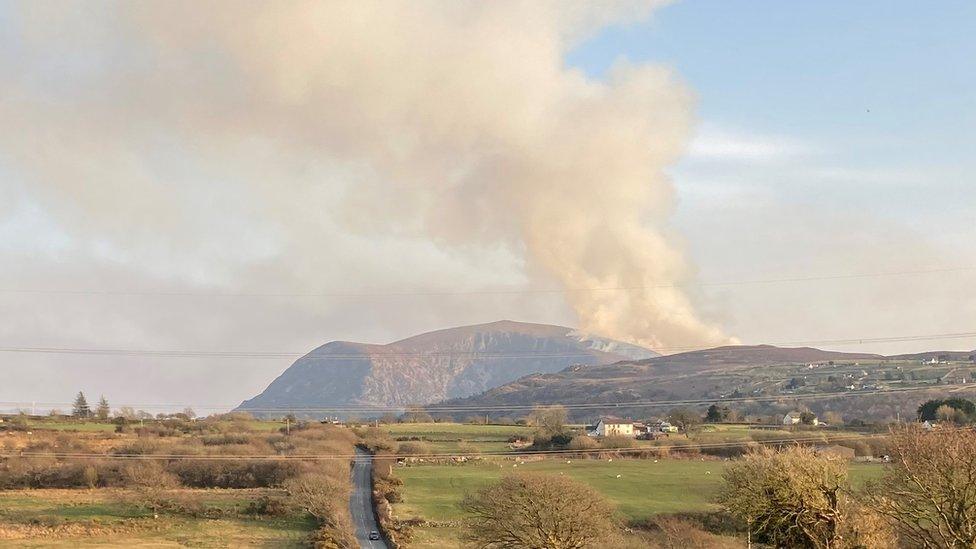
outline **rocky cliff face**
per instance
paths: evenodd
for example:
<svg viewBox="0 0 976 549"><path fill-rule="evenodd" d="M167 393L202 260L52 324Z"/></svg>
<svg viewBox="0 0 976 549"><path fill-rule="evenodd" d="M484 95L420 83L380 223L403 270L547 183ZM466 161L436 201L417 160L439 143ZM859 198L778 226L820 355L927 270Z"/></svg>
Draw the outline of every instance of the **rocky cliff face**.
<svg viewBox="0 0 976 549"><path fill-rule="evenodd" d="M494 323L441 330L416 336L386 345L374 345L346 342L332 342L317 348L298 360L259 395L241 404L239 410L257 412L274 409L310 408L347 405L407 406L469 396L504 384L531 373L552 373L575 364L592 365L657 356L653 351L620 342L586 335L565 327L504 321Z"/></svg>

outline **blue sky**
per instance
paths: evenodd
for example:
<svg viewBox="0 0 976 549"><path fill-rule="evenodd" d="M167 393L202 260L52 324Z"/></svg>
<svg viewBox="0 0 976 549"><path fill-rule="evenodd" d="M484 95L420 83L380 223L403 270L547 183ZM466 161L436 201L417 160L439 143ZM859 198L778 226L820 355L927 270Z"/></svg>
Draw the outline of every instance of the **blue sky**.
<svg viewBox="0 0 976 549"><path fill-rule="evenodd" d="M965 1L934 2L890 1L827 1L809 2L700 0L676 3L661 10L645 23L609 28L576 49L566 61L592 75L601 75L616 59L625 58L635 62L656 61L671 64L700 96L700 116L706 121L772 133L801 134L807 137L856 144L884 141L902 152L915 151L919 161L958 161L958 152L973 152L976 72L972 63L976 56L976 3Z"/></svg>
<svg viewBox="0 0 976 549"><path fill-rule="evenodd" d="M677 2L658 11L644 23L609 27L576 48L565 61L598 79L617 61L661 63L672 68L698 98L697 140L672 172L678 195L675 223L703 279L721 281L829 273L898 271L918 267L971 265L976 208L976 16L975 2L845 1L802 2L701 0ZM968 315L940 314L940 310L973 311L972 306L948 288L974 281L970 273L945 275L911 276L878 281L760 288L711 293L702 301L736 333L751 338L803 339L802 332L837 335L843 331L912 333L958 325Z"/></svg>

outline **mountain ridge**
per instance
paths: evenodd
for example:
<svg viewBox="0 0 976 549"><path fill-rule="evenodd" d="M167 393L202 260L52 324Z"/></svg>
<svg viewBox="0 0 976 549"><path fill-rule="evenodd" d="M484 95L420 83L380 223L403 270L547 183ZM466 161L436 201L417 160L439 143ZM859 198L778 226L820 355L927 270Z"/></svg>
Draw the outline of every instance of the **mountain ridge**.
<svg viewBox="0 0 976 549"><path fill-rule="evenodd" d="M558 372L528 375L477 395L440 402L426 407L432 413L441 409L502 409L506 406L520 407L553 404L587 404L591 410L585 415L596 416L603 412L622 412L617 406L627 403L693 399L720 400L732 394L790 397L782 388L789 379L804 378L808 375L843 379L851 372L859 372L844 383L878 384L868 372L889 362L920 362L939 357L970 364L955 369L972 369L976 351L940 351L886 356L874 353L831 351L808 347L778 347L770 345L749 346L725 346L639 360L597 365L574 365ZM630 409L634 414L647 413L646 409ZM846 364L839 370L833 367L833 362Z"/></svg>
<svg viewBox="0 0 976 549"><path fill-rule="evenodd" d="M259 412L263 410L357 405L383 407L422 404L477 394L534 372L545 373L559 371L572 364L603 364L633 359L633 355L656 356L654 352L634 345L584 334L569 327L502 320L490 323L442 329L415 335L386 344L333 341L319 346L297 360L258 395L243 402L236 410Z"/></svg>

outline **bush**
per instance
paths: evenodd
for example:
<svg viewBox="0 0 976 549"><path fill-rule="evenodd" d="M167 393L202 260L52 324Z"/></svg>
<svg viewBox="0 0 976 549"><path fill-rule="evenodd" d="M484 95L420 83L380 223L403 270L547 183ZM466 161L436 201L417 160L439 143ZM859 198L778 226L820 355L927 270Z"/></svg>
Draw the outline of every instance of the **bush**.
<svg viewBox="0 0 976 549"><path fill-rule="evenodd" d="M125 485L134 489L137 498L137 502L156 513L167 504L166 491L179 486L179 481L174 475L165 470L160 462L156 460L145 460L126 464L122 470L123 481Z"/></svg>
<svg viewBox="0 0 976 549"><path fill-rule="evenodd" d="M637 441L632 437L620 436L610 436L604 438L601 442L601 447L609 449L617 449L636 448L638 445Z"/></svg>
<svg viewBox="0 0 976 549"><path fill-rule="evenodd" d="M289 480L285 486L290 498L295 505L303 509L315 518L321 526L316 533L314 543L316 547L351 547L356 545L351 533L354 529L349 516L348 501L351 490L347 469L342 463L320 463L317 470Z"/></svg>
<svg viewBox="0 0 976 549"><path fill-rule="evenodd" d="M243 461L182 459L171 464L169 468L185 486L204 488L253 488L282 486L287 481L298 476L303 471L303 464L295 461Z"/></svg>
<svg viewBox="0 0 976 549"><path fill-rule="evenodd" d="M246 509L246 514L279 517L288 515L291 511L290 507L287 501L282 498L265 495L251 501Z"/></svg>
<svg viewBox="0 0 976 549"><path fill-rule="evenodd" d="M222 434L202 437L201 441L204 445L211 446L241 444L248 444L251 440L251 435L244 433L226 433Z"/></svg>
<svg viewBox="0 0 976 549"><path fill-rule="evenodd" d="M407 441L399 444L397 451L398 454L405 455L427 455L431 454L431 447L426 443L418 441Z"/></svg>

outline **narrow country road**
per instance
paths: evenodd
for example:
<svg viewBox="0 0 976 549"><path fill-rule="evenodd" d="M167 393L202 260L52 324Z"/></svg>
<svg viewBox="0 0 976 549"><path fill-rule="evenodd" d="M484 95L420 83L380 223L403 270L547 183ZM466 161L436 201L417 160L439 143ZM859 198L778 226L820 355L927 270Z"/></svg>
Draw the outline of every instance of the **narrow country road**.
<svg viewBox="0 0 976 549"><path fill-rule="evenodd" d="M350 511L356 531L356 537L361 548L380 549L388 549L387 543L383 540L369 540L369 534L380 530L371 499L371 475L373 464L372 456L368 453L357 448L352 473L353 492L350 498Z"/></svg>

